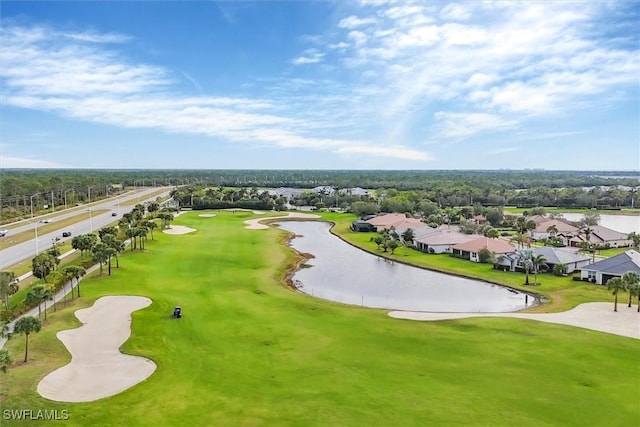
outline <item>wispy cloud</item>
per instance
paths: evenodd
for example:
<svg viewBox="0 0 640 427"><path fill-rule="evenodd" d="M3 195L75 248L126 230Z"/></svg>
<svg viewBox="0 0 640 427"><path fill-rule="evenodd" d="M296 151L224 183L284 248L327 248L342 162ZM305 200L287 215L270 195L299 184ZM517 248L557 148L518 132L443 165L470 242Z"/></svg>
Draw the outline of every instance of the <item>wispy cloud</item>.
<svg viewBox="0 0 640 427"><path fill-rule="evenodd" d="M380 156L380 148L376 148L375 141L367 144L359 138L342 137L331 131L339 128L329 123L336 116L323 118L321 114L308 114L312 109L309 104L297 109L304 96L294 94L272 99L235 98L211 96L186 96L175 92L181 75L199 87L192 77L182 72L129 61L116 51L106 49L102 40L93 42L86 36L75 37L68 32L63 35L46 27L24 27L6 26L1 30L2 43L0 75L4 89L3 103L14 107L51 112L67 118L125 128L155 129L173 133L211 136L214 141L220 141L314 150L345 151L354 150L364 155ZM338 105L340 97L332 98L326 91L330 84L317 90L324 93L314 105ZM315 49L308 49L299 63L319 61L325 54ZM403 150L386 150L386 156L405 159L410 157ZM368 145L368 152L358 151L363 145ZM420 158L420 154L415 152L412 158ZM307 81L304 85L312 85L314 81ZM20 163L18 159L11 158L14 163ZM25 160L20 164L34 164Z"/></svg>
<svg viewBox="0 0 640 427"><path fill-rule="evenodd" d="M361 10L338 21L336 30L325 35L329 47L340 45L346 47L334 53L351 73L361 72L361 87L374 86L385 89L367 99L369 105L375 105L387 125L388 138L413 135L416 122L430 126L431 134L443 139L470 138L479 133L492 130L516 129L534 118L572 114L582 108L593 108L594 104L604 105L626 93L628 100L636 91L639 67L638 32L623 32L620 37L611 37L600 23L618 4L559 2L508 2L416 3L363 1ZM616 19L625 18L618 12Z"/></svg>

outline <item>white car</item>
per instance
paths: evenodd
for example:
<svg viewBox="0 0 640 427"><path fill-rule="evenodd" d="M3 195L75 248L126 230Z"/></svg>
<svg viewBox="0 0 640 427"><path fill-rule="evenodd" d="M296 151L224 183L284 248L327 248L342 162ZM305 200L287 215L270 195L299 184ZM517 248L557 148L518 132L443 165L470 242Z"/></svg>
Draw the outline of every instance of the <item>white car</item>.
<svg viewBox="0 0 640 427"><path fill-rule="evenodd" d="M51 219L44 219L40 220L40 223L50 223L51 221Z"/></svg>
<svg viewBox="0 0 640 427"><path fill-rule="evenodd" d="M10 230L4 229L0 229L0 237L4 237L9 231Z"/></svg>

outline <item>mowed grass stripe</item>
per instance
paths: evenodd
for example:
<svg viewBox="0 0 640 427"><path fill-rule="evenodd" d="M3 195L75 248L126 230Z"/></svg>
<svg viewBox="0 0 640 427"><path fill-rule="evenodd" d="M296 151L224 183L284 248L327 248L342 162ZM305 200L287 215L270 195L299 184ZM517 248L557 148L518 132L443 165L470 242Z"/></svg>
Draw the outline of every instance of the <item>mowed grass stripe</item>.
<svg viewBox="0 0 640 427"><path fill-rule="evenodd" d="M32 339L31 351L36 361L10 370L2 386L3 407L68 408L71 416L66 425L120 426L227 425L289 426L434 425L510 425L529 426L562 425L632 425L638 417L636 372L639 341L570 327L513 319L469 319L433 323L404 321L388 318L385 311L343 306L297 293L283 286L284 265L294 262L292 252L281 244L282 230L244 230L242 221L253 214L218 212L215 218L199 218L195 212L178 217L175 223L199 229L192 234L173 236L155 232L156 240L146 242L147 252L128 252L112 275L83 282L83 297L74 309L104 294L148 295L154 301L151 307L133 314L133 337L122 346L125 352L151 357L159 368L147 381L117 396L93 403L77 405L50 403L35 394L35 384L53 367L65 364L69 356L54 337L55 330L74 324L67 310L50 316L52 324ZM9 344L15 359L19 357L23 343L19 336ZM185 316L179 320L168 318L174 305L182 305Z"/></svg>

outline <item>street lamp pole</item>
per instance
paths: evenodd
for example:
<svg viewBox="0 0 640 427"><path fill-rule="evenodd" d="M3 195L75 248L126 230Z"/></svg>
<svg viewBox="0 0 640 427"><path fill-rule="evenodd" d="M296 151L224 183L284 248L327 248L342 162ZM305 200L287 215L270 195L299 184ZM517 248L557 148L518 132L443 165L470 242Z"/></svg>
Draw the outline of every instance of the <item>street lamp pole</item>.
<svg viewBox="0 0 640 427"><path fill-rule="evenodd" d="M70 189L70 190L66 190L64 191L64 195L65 211L67 208L67 193L70 191L71 191L73 195L74 191L74 189Z"/></svg>
<svg viewBox="0 0 640 427"><path fill-rule="evenodd" d="M36 254L37 256L39 252L38 243L38 224L39 223L35 222L35 244ZM31 214L31 220L33 224L34 215L33 208L33 197L37 196L41 193L37 193L35 194L30 196Z"/></svg>
<svg viewBox="0 0 640 427"><path fill-rule="evenodd" d="M90 230L91 234L93 232L92 219L92 210L93 209L89 208L86 210L89 212L90 216Z"/></svg>

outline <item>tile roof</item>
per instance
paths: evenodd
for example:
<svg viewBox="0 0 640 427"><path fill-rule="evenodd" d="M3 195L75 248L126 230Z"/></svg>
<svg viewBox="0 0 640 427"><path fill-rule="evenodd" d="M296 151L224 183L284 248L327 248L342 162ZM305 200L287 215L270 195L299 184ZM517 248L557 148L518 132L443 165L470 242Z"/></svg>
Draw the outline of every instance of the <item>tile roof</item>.
<svg viewBox="0 0 640 427"><path fill-rule="evenodd" d="M628 251L606 259L599 261L587 266L583 267L583 270L597 271L614 275L618 275L620 276L629 271L634 271L640 274L640 254L634 250L628 250Z"/></svg>
<svg viewBox="0 0 640 427"><path fill-rule="evenodd" d="M387 228L388 229L392 227L397 228L414 228L423 227L426 225L421 220L413 218L407 218L405 214L399 213L392 213L380 215L367 221L371 224L377 227Z"/></svg>
<svg viewBox="0 0 640 427"><path fill-rule="evenodd" d="M532 248L533 255L543 255L549 264L568 264L578 262L587 261L591 259L591 257L583 254L580 254L574 251L546 246L544 247L536 247Z"/></svg>
<svg viewBox="0 0 640 427"><path fill-rule="evenodd" d="M454 229L438 229L434 232L423 236L420 236L414 239L417 242L428 245L453 245L477 239L482 236L471 234L471 235L462 233Z"/></svg>
<svg viewBox="0 0 640 427"><path fill-rule="evenodd" d="M479 252L481 249L486 248L493 253L501 254L513 252L515 251L515 247L505 240L493 238L479 237L480 238L457 244L451 248L468 252Z"/></svg>
<svg viewBox="0 0 640 427"><path fill-rule="evenodd" d="M578 228L565 222L561 220L556 219L546 220L547 221L537 223L537 225L534 231L538 233L545 233L549 227L554 226L554 224L557 229L558 233L576 233L580 230Z"/></svg>

